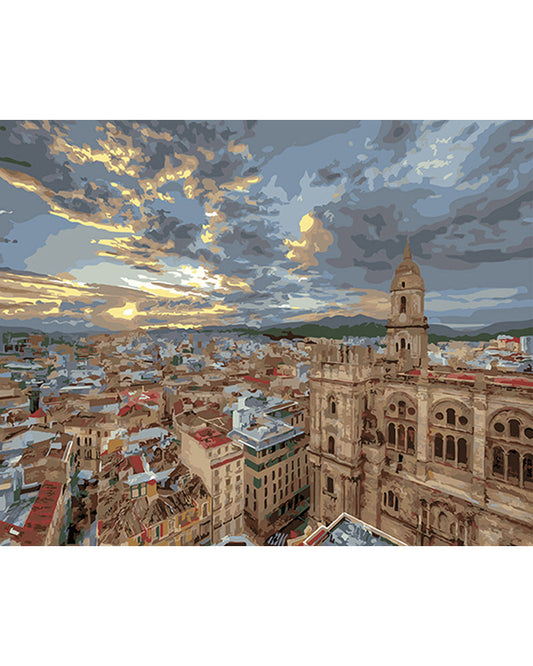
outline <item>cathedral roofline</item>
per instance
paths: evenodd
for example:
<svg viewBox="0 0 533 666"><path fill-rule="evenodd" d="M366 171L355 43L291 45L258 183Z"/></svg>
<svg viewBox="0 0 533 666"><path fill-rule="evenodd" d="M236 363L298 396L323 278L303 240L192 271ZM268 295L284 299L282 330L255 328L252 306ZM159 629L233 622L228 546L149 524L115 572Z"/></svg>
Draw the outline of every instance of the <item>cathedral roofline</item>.
<svg viewBox="0 0 533 666"><path fill-rule="evenodd" d="M409 244L408 236L406 239L406 243L403 255L403 259L412 259L411 252Z"/></svg>

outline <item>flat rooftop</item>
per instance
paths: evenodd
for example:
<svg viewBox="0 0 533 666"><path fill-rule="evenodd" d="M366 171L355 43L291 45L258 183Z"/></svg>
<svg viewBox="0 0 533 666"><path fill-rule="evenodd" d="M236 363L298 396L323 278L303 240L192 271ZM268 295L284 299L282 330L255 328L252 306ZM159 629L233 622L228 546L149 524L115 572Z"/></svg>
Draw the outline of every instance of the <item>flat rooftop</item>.
<svg viewBox="0 0 533 666"><path fill-rule="evenodd" d="M304 541L304 545L313 546L396 546L407 545L402 542L374 527L348 514L341 514L341 516L328 527L320 527L314 532Z"/></svg>

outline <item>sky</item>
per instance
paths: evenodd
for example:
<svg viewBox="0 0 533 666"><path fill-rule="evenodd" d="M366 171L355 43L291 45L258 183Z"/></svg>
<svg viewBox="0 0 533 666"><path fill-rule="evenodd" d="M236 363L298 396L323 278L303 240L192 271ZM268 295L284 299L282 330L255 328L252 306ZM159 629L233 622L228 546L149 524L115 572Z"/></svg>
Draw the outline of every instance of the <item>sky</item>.
<svg viewBox="0 0 533 666"><path fill-rule="evenodd" d="M0 323L51 330L118 330L243 325L255 327L319 320L328 316L361 314L383 320L389 316L389 285L408 238L413 258L419 264L425 282L427 320L460 328L531 319L533 283L532 210L533 122L529 121L102 121L0 121Z"/></svg>

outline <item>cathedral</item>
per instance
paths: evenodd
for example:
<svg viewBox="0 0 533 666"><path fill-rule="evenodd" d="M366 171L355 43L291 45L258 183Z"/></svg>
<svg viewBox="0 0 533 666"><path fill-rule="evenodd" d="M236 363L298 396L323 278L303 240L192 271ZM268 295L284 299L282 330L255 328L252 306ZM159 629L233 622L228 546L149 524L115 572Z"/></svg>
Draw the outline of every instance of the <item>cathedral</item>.
<svg viewBox="0 0 533 666"><path fill-rule="evenodd" d="M413 261L408 243L390 286L391 312L387 325L386 353L323 339L313 346L310 380L310 416L309 472L311 485L310 522L329 524L345 511L409 545L533 545L533 380L525 374L494 369L460 369L428 363L428 324L424 312L425 287L418 265Z"/></svg>

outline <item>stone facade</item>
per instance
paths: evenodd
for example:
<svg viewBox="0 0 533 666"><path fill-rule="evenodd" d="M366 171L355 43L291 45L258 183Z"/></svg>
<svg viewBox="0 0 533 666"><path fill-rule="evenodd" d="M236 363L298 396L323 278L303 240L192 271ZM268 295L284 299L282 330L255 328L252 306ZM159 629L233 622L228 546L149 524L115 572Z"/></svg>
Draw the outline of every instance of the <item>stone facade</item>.
<svg viewBox="0 0 533 666"><path fill-rule="evenodd" d="M424 283L407 247L391 286L391 317L388 322L387 349L383 356L363 347L350 347L335 341L319 341L314 347L310 377L311 407L309 461L312 521L329 524L341 513L347 512L410 545L533 545L533 380L524 374L492 370L458 371L446 366L427 367L427 322L423 312Z"/></svg>

